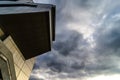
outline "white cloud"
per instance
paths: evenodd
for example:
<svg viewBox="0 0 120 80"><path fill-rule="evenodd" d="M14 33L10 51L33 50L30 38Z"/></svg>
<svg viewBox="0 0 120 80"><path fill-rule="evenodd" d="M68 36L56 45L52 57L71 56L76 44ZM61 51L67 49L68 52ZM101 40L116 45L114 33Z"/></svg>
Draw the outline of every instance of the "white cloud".
<svg viewBox="0 0 120 80"><path fill-rule="evenodd" d="M86 79L88 80L119 80L120 79L120 75L116 74L114 75L101 75L94 77Z"/></svg>

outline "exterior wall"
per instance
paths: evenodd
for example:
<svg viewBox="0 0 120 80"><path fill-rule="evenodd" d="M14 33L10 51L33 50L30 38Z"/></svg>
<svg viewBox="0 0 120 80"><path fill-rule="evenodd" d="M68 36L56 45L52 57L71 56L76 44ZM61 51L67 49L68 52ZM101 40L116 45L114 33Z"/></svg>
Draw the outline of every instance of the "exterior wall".
<svg viewBox="0 0 120 80"><path fill-rule="evenodd" d="M10 36L8 38L7 36L7 40L6 38L3 42L6 46L11 52L13 55L13 57L15 69L17 80L28 80L30 76L30 74L32 70L35 60L35 58L32 58L28 60L25 60L23 56L19 50Z"/></svg>
<svg viewBox="0 0 120 80"><path fill-rule="evenodd" d="M10 51L4 44L0 39L0 68L2 76L4 80L16 80L15 71L14 63L12 62L14 62L13 59L12 53Z"/></svg>

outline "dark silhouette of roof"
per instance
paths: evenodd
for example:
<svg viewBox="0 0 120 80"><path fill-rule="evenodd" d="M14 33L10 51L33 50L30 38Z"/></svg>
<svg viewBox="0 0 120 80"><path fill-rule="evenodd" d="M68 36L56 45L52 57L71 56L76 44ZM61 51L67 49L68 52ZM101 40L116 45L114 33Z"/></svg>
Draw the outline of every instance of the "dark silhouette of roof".
<svg viewBox="0 0 120 80"><path fill-rule="evenodd" d="M7 37L7 35L11 35L11 36L18 47L22 53L26 60L27 59L28 59L44 53L51 50L51 45L53 40L54 42L55 38L55 6L50 4L46 4L28 3L10 2L5 1L1 1L0 4L0 22L1 28L5 34Z"/></svg>

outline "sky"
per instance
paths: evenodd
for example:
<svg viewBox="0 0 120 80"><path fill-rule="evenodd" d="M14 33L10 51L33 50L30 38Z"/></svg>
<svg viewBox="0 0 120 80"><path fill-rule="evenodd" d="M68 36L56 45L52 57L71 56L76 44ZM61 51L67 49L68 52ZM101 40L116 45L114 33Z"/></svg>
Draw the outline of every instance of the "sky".
<svg viewBox="0 0 120 80"><path fill-rule="evenodd" d="M120 0L34 0L34 2L39 3L48 3L56 5L56 39L52 46L52 51L39 56L37 58L33 71L31 75L30 80L119 80L120 78L120 26Z"/></svg>

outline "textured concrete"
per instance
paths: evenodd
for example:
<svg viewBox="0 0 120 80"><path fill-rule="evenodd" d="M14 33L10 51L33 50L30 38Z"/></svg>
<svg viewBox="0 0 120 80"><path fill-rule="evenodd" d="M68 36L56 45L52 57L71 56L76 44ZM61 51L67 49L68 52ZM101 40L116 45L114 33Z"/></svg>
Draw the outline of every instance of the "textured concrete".
<svg viewBox="0 0 120 80"><path fill-rule="evenodd" d="M3 42L8 49L9 49L13 56L13 61L15 69L15 73L16 73L17 80L28 80L30 76L33 66L34 66L35 58L30 58L32 59L25 60L22 54L16 45L11 37L10 36L6 38Z"/></svg>
<svg viewBox="0 0 120 80"><path fill-rule="evenodd" d="M5 79L6 80L10 80L5 78L7 77L5 77L6 75L5 74L7 74L8 76L8 69L9 71L10 75L9 73L10 76L9 77L11 76L11 80L16 80L15 71L13 60L13 58L12 54L9 50L0 39L0 54L2 58L3 56L4 60L5 58L7 63L6 65L4 61L1 57L1 61L2 61L1 63L1 67L6 68L4 70L6 71L2 74L4 74L3 76ZM3 61L4 66L2 64ZM7 65L7 69L6 67Z"/></svg>

